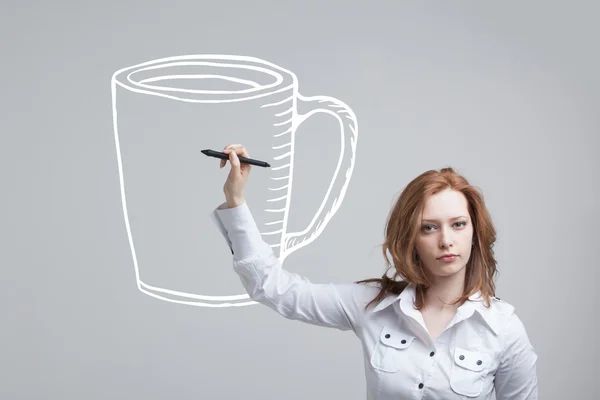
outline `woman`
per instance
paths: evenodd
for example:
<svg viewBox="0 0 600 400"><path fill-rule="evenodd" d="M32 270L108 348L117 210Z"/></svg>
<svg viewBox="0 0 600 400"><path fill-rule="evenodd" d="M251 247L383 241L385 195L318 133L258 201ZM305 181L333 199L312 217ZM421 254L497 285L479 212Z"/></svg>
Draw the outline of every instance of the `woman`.
<svg viewBox="0 0 600 400"><path fill-rule="evenodd" d="M314 284L297 274L284 270L268 244L264 242L244 199L244 190L251 168L250 164L240 164L238 156L250 157L243 145L233 143L222 150L229 155L231 169L223 188L226 200L213 212L233 252L233 266L250 298L273 309L284 317L321 326L353 331L361 341L365 360L367 399L491 399L494 391L498 400L538 399L536 367L537 355L529 341L525 328L511 305L495 297L494 277L497 268L492 248L496 238L494 228L479 192L450 168L424 173L406 186L389 216L383 253L389 267L388 251L392 255L394 275L345 284ZM224 168L227 160L221 160L220 167Z"/></svg>

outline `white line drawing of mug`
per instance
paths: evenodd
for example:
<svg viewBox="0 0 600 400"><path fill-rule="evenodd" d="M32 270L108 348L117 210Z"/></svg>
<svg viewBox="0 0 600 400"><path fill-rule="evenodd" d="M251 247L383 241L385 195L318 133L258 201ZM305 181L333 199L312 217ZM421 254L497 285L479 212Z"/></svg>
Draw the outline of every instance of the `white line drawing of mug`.
<svg viewBox="0 0 600 400"><path fill-rule="evenodd" d="M247 203L263 207L264 213L254 215L264 240L269 243L281 263L293 252L309 244L317 238L340 207L350 181L354 166L358 133L357 119L350 107L338 99L326 96L305 97L298 92L298 80L294 73L272 63L255 57L217 54L194 54L157 59L116 70L111 79L113 121L123 212L138 288L141 292L158 299L180 304L208 307L245 306L255 304L246 293L235 295L205 295L176 289L164 276L152 279L144 268L151 262L168 264L171 259L158 250L150 257L135 250L141 244L156 249L168 241L178 254L193 251L193 244L183 247L203 234L172 237L189 225L184 215L192 215L193 199L177 197L176 177L189 173L191 160L206 160L199 151L210 146L196 144L193 132L211 122L210 134L214 136L242 128L252 132L264 132L270 142L271 154L251 152L250 156L271 163L271 169L254 171L245 194ZM287 221L291 203L294 162L294 143L297 127L316 113L327 113L338 120L340 128L340 144L338 161L331 181L319 208L306 228L298 232L287 232ZM162 212L159 198L173 194L169 201L190 201L172 209L171 213L152 226L149 221ZM236 86L222 91L206 87L209 80ZM167 174L170 167L174 172L169 179L161 179L162 173ZM169 163L164 163L157 155L167 153ZM299 113L299 106L310 108L309 112ZM182 208L181 217L173 216L177 208ZM137 174L145 178L128 179ZM199 89L193 86L198 83L205 86ZM249 149L257 149L244 140ZM181 123L187 128L173 128ZM156 204L145 209L148 202ZM219 160L211 158L215 166Z"/></svg>

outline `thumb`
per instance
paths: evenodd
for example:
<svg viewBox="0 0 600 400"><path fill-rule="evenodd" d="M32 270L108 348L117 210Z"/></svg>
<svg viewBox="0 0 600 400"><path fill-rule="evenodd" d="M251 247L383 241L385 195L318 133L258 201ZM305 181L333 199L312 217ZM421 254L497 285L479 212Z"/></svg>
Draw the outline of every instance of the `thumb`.
<svg viewBox="0 0 600 400"><path fill-rule="evenodd" d="M235 174L239 174L240 172L240 162L238 157L235 151L231 151L229 155L229 160L231 164L231 173Z"/></svg>

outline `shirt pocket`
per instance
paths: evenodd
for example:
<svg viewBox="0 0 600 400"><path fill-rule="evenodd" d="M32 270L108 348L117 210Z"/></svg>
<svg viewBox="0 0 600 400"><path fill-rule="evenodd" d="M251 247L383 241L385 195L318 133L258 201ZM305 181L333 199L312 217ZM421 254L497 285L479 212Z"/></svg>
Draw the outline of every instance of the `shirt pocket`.
<svg viewBox="0 0 600 400"><path fill-rule="evenodd" d="M372 367L377 370L385 372L396 372L400 370L403 364L405 364L410 360L407 354L409 347L413 344L415 337L407 333L384 326L374 347L370 360Z"/></svg>
<svg viewBox="0 0 600 400"><path fill-rule="evenodd" d="M461 347L455 347L450 378L450 385L453 391L461 395L468 397L476 397L481 394L483 387L484 380L490 367L491 361L491 357L487 353L469 350Z"/></svg>

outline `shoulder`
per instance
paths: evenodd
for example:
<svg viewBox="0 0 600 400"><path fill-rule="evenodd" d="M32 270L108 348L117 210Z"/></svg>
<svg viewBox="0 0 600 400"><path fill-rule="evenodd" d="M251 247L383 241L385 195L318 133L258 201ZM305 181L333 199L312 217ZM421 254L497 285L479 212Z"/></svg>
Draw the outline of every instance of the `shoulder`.
<svg viewBox="0 0 600 400"><path fill-rule="evenodd" d="M510 319L515 313L515 307L510 303L505 300L501 300L498 296L492 296L490 299L490 309L492 313L499 317L503 319Z"/></svg>
<svg viewBox="0 0 600 400"><path fill-rule="evenodd" d="M378 283L355 283L347 283L339 284L335 285L338 291L342 296L351 298L359 305L365 305L379 294L382 286Z"/></svg>
<svg viewBox="0 0 600 400"><path fill-rule="evenodd" d="M331 284L335 289L343 307L349 312L357 316L364 315L367 311L367 307L380 293L381 289L381 285L375 282L363 283L345 283ZM373 308L375 305L371 305Z"/></svg>
<svg viewBox="0 0 600 400"><path fill-rule="evenodd" d="M489 300L489 305L486 305L484 301L480 300L479 299L477 309L483 318L496 335L501 336L505 335L508 331L514 327L515 323L518 319L514 306L506 300L502 300L498 297L492 296Z"/></svg>
<svg viewBox="0 0 600 400"><path fill-rule="evenodd" d="M521 344L521 346L529 346L529 337L524 323L518 314L514 305L497 297L491 297L490 311L492 315L492 319L496 321L497 332L501 338L505 348L509 349L517 344Z"/></svg>

